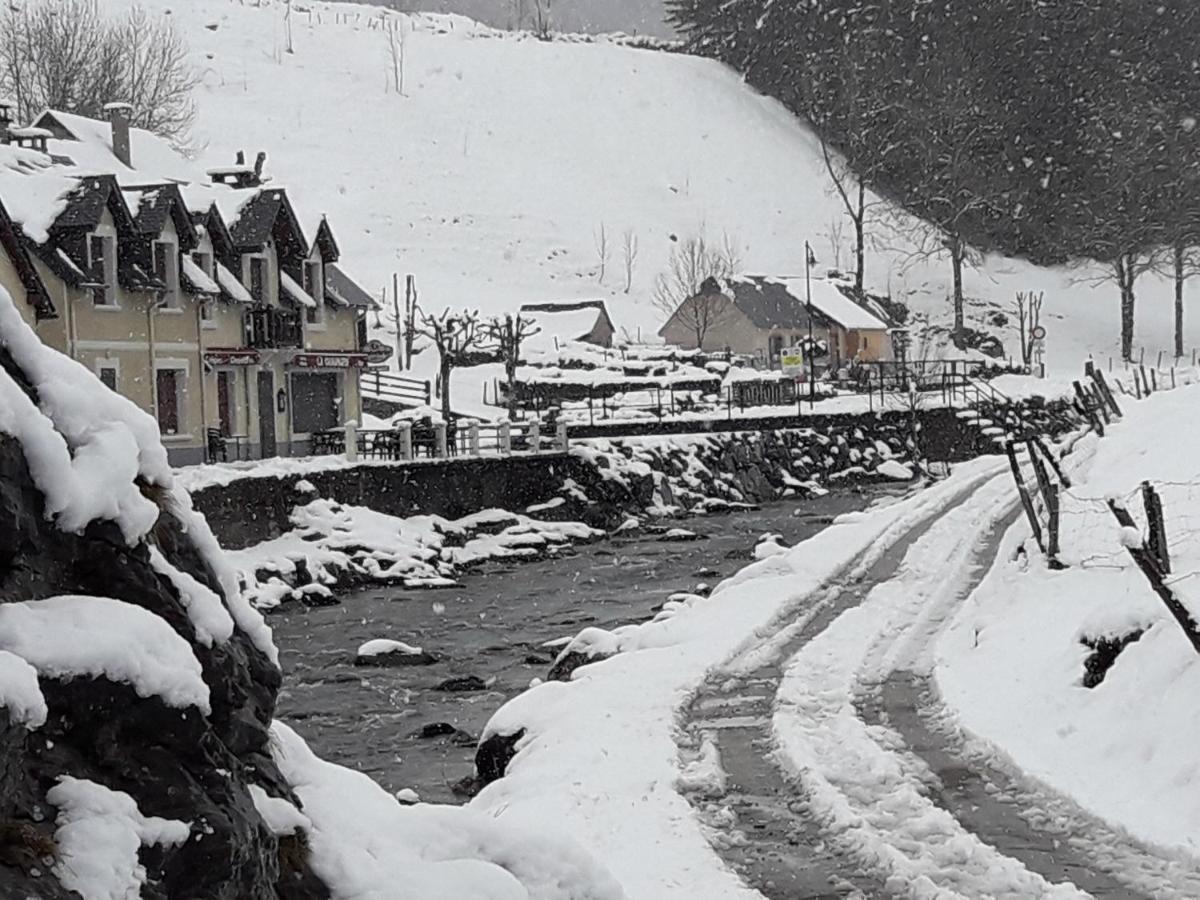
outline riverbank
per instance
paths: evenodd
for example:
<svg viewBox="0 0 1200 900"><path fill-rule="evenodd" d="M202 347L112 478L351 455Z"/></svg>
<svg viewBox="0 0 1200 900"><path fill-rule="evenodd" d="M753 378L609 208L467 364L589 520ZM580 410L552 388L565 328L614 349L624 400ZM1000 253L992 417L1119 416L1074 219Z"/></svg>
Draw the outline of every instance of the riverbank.
<svg viewBox="0 0 1200 900"><path fill-rule="evenodd" d="M904 487L843 488L817 499L771 502L758 509L694 516L683 524L695 540L664 539L666 534L620 533L539 561L492 561L462 576L458 587L431 592L384 586L348 593L340 606L316 608L286 606L269 617L281 649L284 682L278 711L325 757L363 771L391 790L414 789L423 801L458 801L452 786L473 771L475 740L496 708L547 674L558 650L544 643L568 638L586 626L610 629L649 617L675 593L702 591L747 565L763 533L779 534L782 545L793 545L822 530L837 515L864 507L881 493ZM378 638L398 640L438 656L436 664L391 668L355 666L355 649L363 642ZM435 690L445 680L474 676L485 682L483 690L456 692Z"/></svg>

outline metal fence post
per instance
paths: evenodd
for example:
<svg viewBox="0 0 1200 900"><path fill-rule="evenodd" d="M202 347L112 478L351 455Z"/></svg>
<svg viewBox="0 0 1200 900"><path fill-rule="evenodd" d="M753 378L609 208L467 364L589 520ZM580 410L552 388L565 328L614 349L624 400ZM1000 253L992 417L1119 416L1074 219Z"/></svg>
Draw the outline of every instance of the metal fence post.
<svg viewBox="0 0 1200 900"><path fill-rule="evenodd" d="M469 452L471 456L477 457L481 455L480 450L480 428L479 423L474 421L470 423L468 431L469 447Z"/></svg>
<svg viewBox="0 0 1200 900"><path fill-rule="evenodd" d="M501 422L498 428L498 445L499 452L503 455L507 455L511 453L511 426L509 421L506 420Z"/></svg>
<svg viewBox="0 0 1200 900"><path fill-rule="evenodd" d="M447 426L445 422L440 422L435 424L434 428L435 438L435 456L438 458L444 458L448 456L447 439Z"/></svg>
<svg viewBox="0 0 1200 900"><path fill-rule="evenodd" d="M402 422L398 425L400 458L403 460L411 460L413 456L412 431L412 426L410 422Z"/></svg>

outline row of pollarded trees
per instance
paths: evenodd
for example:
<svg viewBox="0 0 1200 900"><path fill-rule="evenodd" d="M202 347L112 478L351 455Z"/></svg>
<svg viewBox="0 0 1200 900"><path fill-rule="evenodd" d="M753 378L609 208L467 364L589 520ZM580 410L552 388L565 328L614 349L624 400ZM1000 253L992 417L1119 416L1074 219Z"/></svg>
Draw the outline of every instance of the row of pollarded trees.
<svg viewBox="0 0 1200 900"><path fill-rule="evenodd" d="M419 336L426 338L439 355L439 378L442 417L449 422L451 415L451 376L454 369L498 362L504 364L510 419L515 415L515 384L523 343L540 331L531 318L511 314L485 319L477 311L467 310L456 312L448 308L437 314L426 312L416 305L415 297L404 318L396 317L397 343L407 351L403 358L409 365L414 354L414 337Z"/></svg>
<svg viewBox="0 0 1200 900"><path fill-rule="evenodd" d="M952 258L956 343L964 340L962 270L971 251L1000 251L1046 265L1095 259L1103 264L1121 297L1121 347L1126 358L1132 352L1136 288L1139 275L1158 265L1175 274L1177 298L1181 298L1193 248L1200 246L1200 68L1194 64L1194 48L1200 40L1200 8L1191 0L1128 4L1111 0L1031 4L1024 0L993 0L981 4L893 0L887 3L829 0L784 4L763 0L669 0L671 14L693 50L720 58L744 73L749 81L809 120L827 145L848 162L855 179L843 182L842 198L862 244L863 187L920 217L936 232L939 248ZM1175 349L1182 352L1181 299Z"/></svg>

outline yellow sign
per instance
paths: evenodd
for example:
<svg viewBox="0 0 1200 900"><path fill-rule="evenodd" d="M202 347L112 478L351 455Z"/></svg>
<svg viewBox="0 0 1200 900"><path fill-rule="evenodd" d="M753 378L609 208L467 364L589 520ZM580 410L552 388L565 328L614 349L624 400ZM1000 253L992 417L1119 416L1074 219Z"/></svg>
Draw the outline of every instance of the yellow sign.
<svg viewBox="0 0 1200 900"><path fill-rule="evenodd" d="M800 375L804 373L804 360L802 348L797 347L782 350L780 358L782 372L786 375Z"/></svg>

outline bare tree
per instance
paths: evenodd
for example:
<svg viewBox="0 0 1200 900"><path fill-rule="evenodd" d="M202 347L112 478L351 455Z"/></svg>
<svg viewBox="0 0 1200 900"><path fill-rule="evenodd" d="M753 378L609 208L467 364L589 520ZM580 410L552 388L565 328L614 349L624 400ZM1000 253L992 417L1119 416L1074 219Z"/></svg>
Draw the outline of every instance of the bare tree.
<svg viewBox="0 0 1200 900"><path fill-rule="evenodd" d="M191 97L199 77L188 61L187 47L167 16L153 16L136 5L120 19L104 15L97 0L34 0L24 5L8 4L0 15L0 92L10 94L18 105L18 115L27 121L46 107L98 118L103 116L103 105L117 100L133 106L131 124L176 139L184 139L196 113Z"/></svg>
<svg viewBox="0 0 1200 900"><path fill-rule="evenodd" d="M598 283L603 284L606 275L607 265L611 255L611 249L609 244L607 232L605 224L601 222L598 228L594 233L594 242L598 260Z"/></svg>
<svg viewBox="0 0 1200 900"><path fill-rule="evenodd" d="M390 78L387 85L390 90L401 96L405 96L405 57L407 45L407 33L403 19L393 20L388 19L383 22L390 72Z"/></svg>
<svg viewBox="0 0 1200 900"><path fill-rule="evenodd" d="M636 234L632 229L628 229L623 233L622 248L622 259L625 275L625 284L624 293L629 294L631 290L633 275L639 251L639 242Z"/></svg>
<svg viewBox="0 0 1200 900"><path fill-rule="evenodd" d="M720 291L701 291L702 286L711 278L722 279L732 277L740 267L740 259L735 243L728 233L724 233L720 246L710 245L703 232L687 239L672 248L667 270L657 276L652 295L653 305L668 317L675 317L694 334L697 347L702 347L705 336L712 328L721 324L730 314L730 302Z"/></svg>
<svg viewBox="0 0 1200 900"><path fill-rule="evenodd" d="M285 6L284 21L286 41L287 41L286 52L290 54L294 54L294 47L291 18L293 9L292 6L292 0L284 0Z"/></svg>
<svg viewBox="0 0 1200 900"><path fill-rule="evenodd" d="M495 346L498 354L504 365L507 388L507 407L510 420L516 417L516 375L520 360L520 350L525 339L541 332L532 320L509 314L502 317L494 318L485 324L484 329L487 336Z"/></svg>
<svg viewBox="0 0 1200 900"><path fill-rule="evenodd" d="M841 268L840 263L840 257L844 224L839 216L832 216L827 234L831 249L831 254L834 261L834 268L840 272Z"/></svg>
<svg viewBox="0 0 1200 900"><path fill-rule="evenodd" d="M528 0L534 33L540 38L544 40L549 38L551 34L551 0Z"/></svg>
<svg viewBox="0 0 1200 900"><path fill-rule="evenodd" d="M430 339L438 351L440 359L439 370L442 417L448 424L451 419L451 374L454 368L466 366L482 360L485 332L480 326L478 311L466 311L455 314L448 308L436 315L421 312L417 329L419 333Z"/></svg>
<svg viewBox="0 0 1200 900"><path fill-rule="evenodd" d="M1036 339L1034 333L1040 325L1040 317L1045 293L1019 292L1015 295L1018 319L1018 327L1022 364L1026 367L1031 366L1032 362L1034 343Z"/></svg>

